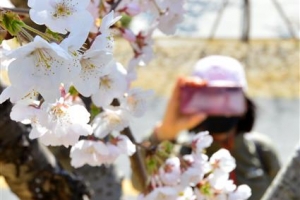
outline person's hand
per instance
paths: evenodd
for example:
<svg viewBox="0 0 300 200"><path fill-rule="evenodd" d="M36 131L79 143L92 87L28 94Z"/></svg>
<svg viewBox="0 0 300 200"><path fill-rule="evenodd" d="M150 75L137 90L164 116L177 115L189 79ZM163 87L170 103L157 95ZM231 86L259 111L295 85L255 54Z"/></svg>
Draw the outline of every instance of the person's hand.
<svg viewBox="0 0 300 200"><path fill-rule="evenodd" d="M180 113L180 87L183 85L188 83L200 85L207 85L203 80L192 78L188 78L180 77L177 81L170 99L163 119L155 128L154 132L155 136L159 141L166 140L172 140L176 138L180 131L191 129L206 119L206 115L203 113L199 113L192 115L185 115Z"/></svg>

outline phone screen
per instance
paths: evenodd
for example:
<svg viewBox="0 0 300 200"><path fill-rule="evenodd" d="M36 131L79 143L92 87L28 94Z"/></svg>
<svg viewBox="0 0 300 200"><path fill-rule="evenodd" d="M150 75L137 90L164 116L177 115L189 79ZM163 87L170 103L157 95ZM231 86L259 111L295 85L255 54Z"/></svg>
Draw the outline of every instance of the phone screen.
<svg viewBox="0 0 300 200"><path fill-rule="evenodd" d="M180 109L181 113L186 114L194 114L200 112L205 113L209 115L222 116L233 116L242 115L245 111L246 107L245 103L245 99L243 91L241 87L215 86L205 86L189 85L185 85L181 87L180 94Z"/></svg>

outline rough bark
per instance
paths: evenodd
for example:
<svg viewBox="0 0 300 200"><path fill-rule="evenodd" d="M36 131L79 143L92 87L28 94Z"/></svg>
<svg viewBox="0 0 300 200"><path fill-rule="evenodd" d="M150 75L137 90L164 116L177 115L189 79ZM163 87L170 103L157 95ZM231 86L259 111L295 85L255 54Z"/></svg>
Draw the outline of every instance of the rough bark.
<svg viewBox="0 0 300 200"><path fill-rule="evenodd" d="M300 178L299 180L300 174L300 146L298 146L298 147L292 158L287 164L286 166L282 168L265 194L262 199L263 200L282 200L286 199L291 200L299 200L300 198Z"/></svg>
<svg viewBox="0 0 300 200"><path fill-rule="evenodd" d="M91 200L97 200L101 199L110 200L117 200L121 198L122 194L122 178L117 175L118 174L114 165L103 166L97 167L93 167L86 165L78 169L74 169L70 164L69 149L62 146L60 147L49 147L50 150L59 161L64 168L83 178L88 187L91 194Z"/></svg>

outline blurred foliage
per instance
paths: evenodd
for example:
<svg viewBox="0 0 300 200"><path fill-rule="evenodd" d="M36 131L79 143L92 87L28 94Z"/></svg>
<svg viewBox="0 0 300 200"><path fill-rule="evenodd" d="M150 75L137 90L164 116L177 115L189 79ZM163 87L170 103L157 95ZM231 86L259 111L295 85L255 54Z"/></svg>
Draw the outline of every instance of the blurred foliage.
<svg viewBox="0 0 300 200"><path fill-rule="evenodd" d="M127 15L122 15L122 17L120 21L121 21L122 27L128 28L132 20L132 17L131 17Z"/></svg>

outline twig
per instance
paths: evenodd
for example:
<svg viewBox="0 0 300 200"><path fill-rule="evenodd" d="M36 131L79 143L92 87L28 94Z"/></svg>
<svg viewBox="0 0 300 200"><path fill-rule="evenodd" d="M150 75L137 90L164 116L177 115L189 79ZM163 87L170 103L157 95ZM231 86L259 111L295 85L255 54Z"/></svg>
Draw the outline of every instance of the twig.
<svg viewBox="0 0 300 200"><path fill-rule="evenodd" d="M11 11L21 15L29 15L29 9L25 8L14 8L0 7L0 10L9 11Z"/></svg>
<svg viewBox="0 0 300 200"><path fill-rule="evenodd" d="M244 42L248 42L250 37L249 34L250 34L251 18L251 14L250 1L248 0L244 0L244 14L242 31L242 35L241 40Z"/></svg>
<svg viewBox="0 0 300 200"><path fill-rule="evenodd" d="M118 0L117 2L113 4L110 10L111 11L115 10L122 0Z"/></svg>
<svg viewBox="0 0 300 200"><path fill-rule="evenodd" d="M218 15L215 22L214 22L213 26L209 35L209 40L212 40L214 38L215 34L216 31L219 25L219 23L221 19L225 9L227 7L229 0L225 0L222 6L222 8L218 11Z"/></svg>
<svg viewBox="0 0 300 200"><path fill-rule="evenodd" d="M284 21L287 27L291 37L296 40L297 39L294 30L290 21L286 15L284 11L281 6L277 0L272 0L274 4L275 7L280 15Z"/></svg>
<svg viewBox="0 0 300 200"><path fill-rule="evenodd" d="M140 173L139 171L140 176L141 174L142 180L146 181L147 179L147 173L145 164L144 164L142 155L140 150L138 148L136 152L133 156L132 156L137 163L139 167ZM126 128L122 131L122 134L126 135L133 143L136 143L136 141L130 129L128 127Z"/></svg>
<svg viewBox="0 0 300 200"><path fill-rule="evenodd" d="M209 36L209 40L212 40L214 37L216 30L217 29L222 16L224 11L227 6L229 2L229 0L225 0L220 10L219 11L218 15L214 23Z"/></svg>

